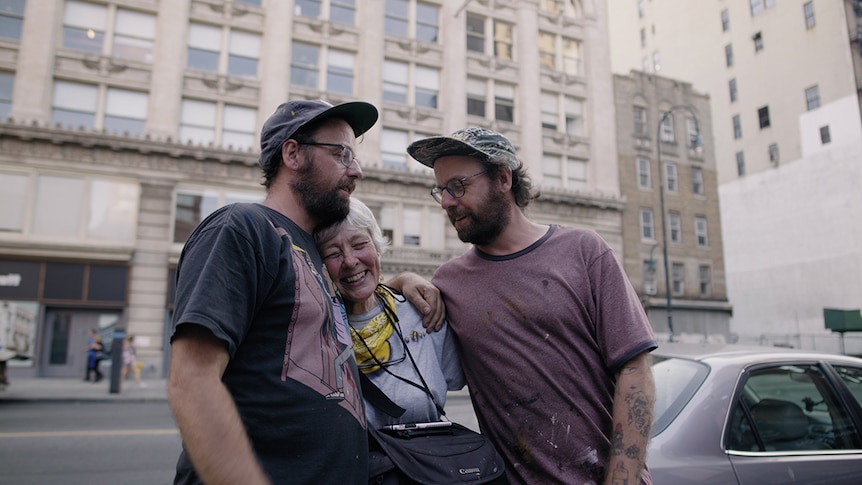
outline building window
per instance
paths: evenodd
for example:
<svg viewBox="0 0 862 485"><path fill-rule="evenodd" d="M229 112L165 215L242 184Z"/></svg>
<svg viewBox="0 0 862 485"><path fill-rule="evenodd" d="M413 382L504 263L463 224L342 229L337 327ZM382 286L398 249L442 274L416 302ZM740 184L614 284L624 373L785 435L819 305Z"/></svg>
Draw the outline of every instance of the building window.
<svg viewBox="0 0 862 485"><path fill-rule="evenodd" d="M636 168L637 172L638 184L639 188L650 189L651 187L651 173L649 160L645 157L638 156L636 162Z"/></svg>
<svg viewBox="0 0 862 485"><path fill-rule="evenodd" d="M696 149L701 148L702 142L700 133L694 118L692 117L687 117L686 120L687 145L689 148Z"/></svg>
<svg viewBox="0 0 862 485"><path fill-rule="evenodd" d="M732 120L733 126L734 139L739 139L742 137L741 118L739 114L733 116Z"/></svg>
<svg viewBox="0 0 862 485"><path fill-rule="evenodd" d="M65 5L62 47L99 55L106 51L111 57L125 58L148 63L152 61L152 53L155 34L155 15L123 9L117 9L111 22L109 22L109 12L107 6L69 0ZM24 2L20 2L22 10ZM108 31L109 25L112 30Z"/></svg>
<svg viewBox="0 0 862 485"><path fill-rule="evenodd" d="M468 51L485 53L485 44L486 40L485 33L485 18L470 14L467 14L466 19L466 46Z"/></svg>
<svg viewBox="0 0 862 485"><path fill-rule="evenodd" d="M673 115L668 112L664 114L662 118L663 120L659 130L661 134L660 138L662 142L672 143L675 141L674 126L674 120Z"/></svg>
<svg viewBox="0 0 862 485"><path fill-rule="evenodd" d="M416 80L415 93L415 106L437 109L438 105L439 81L439 73L437 69L417 65L414 68L414 79Z"/></svg>
<svg viewBox="0 0 862 485"><path fill-rule="evenodd" d="M729 67L733 66L734 62L732 45L728 43L725 47L726 66Z"/></svg>
<svg viewBox="0 0 862 485"><path fill-rule="evenodd" d="M223 35L223 29L219 27L197 24L190 24L189 31L188 61L187 66L192 69L245 77L256 78L260 48L260 35L234 30L228 32L228 49L225 54L226 58L222 61L221 49ZM226 68L220 68L222 64Z"/></svg>
<svg viewBox="0 0 862 485"><path fill-rule="evenodd" d="M294 42L292 46L290 82L291 86L308 88L309 89L316 89L318 82L318 65L319 47L314 45L306 44L298 42Z"/></svg>
<svg viewBox="0 0 862 485"><path fill-rule="evenodd" d="M647 57L643 57L642 60L642 72L647 73L648 73L650 69L650 65L649 58Z"/></svg>
<svg viewBox="0 0 862 485"><path fill-rule="evenodd" d="M496 82L494 86L494 119L499 121L514 122L514 105L515 89L514 85Z"/></svg>
<svg viewBox="0 0 862 485"><path fill-rule="evenodd" d="M640 209L641 236L642 240L651 241L655 240L654 224L653 211L650 209Z"/></svg>
<svg viewBox="0 0 862 485"><path fill-rule="evenodd" d="M731 103L736 102L738 98L737 83L736 79L734 78L730 80L728 84L729 88L730 100Z"/></svg>
<svg viewBox="0 0 862 485"><path fill-rule="evenodd" d="M407 160L406 147L409 145L408 140L410 139L407 131L384 128L381 131L381 160L385 168L394 168L405 169Z"/></svg>
<svg viewBox="0 0 862 485"><path fill-rule="evenodd" d="M20 40L23 21L23 16L25 4L25 0L4 0L0 5L0 38L16 40Z"/></svg>
<svg viewBox="0 0 862 485"><path fill-rule="evenodd" d="M4 120L8 118L11 110L12 97L14 86L14 75L10 73L6 73L0 72L0 120Z"/></svg>
<svg viewBox="0 0 862 485"><path fill-rule="evenodd" d="M173 243L184 243L192 232L202 220L219 208L235 202L261 202L263 198L258 192L230 192L213 189L199 190L182 188L177 190L174 215L174 226Z"/></svg>
<svg viewBox="0 0 862 485"><path fill-rule="evenodd" d="M487 82L485 81L473 78L468 78L466 87L467 97L467 114L484 118L486 115Z"/></svg>
<svg viewBox="0 0 862 485"><path fill-rule="evenodd" d="M641 136L648 136L647 123L647 109L643 107L636 106L633 108L634 128L634 134Z"/></svg>
<svg viewBox="0 0 862 485"><path fill-rule="evenodd" d="M93 85L60 81L55 81L52 115L52 124L58 124L67 128L76 129L104 130L110 133L139 136L144 134L148 97L146 93L113 88L103 88ZM100 114L96 111L98 106L104 106L104 112ZM102 95L105 99L100 103Z"/></svg>
<svg viewBox="0 0 862 485"><path fill-rule="evenodd" d="M24 227L24 223L27 205L29 200L28 193L30 190L30 176L25 174L0 172L0 185L4 188L0 193L0 204L4 209L0 214L0 232L7 233L21 233Z"/></svg>
<svg viewBox="0 0 862 485"><path fill-rule="evenodd" d="M763 10L773 7L775 4L775 0L750 0L751 13L753 17L763 12Z"/></svg>
<svg viewBox="0 0 862 485"><path fill-rule="evenodd" d="M539 53L539 62L540 66L551 70L561 71L572 76L577 76L581 74L581 49L580 42L576 40L562 37L548 33L540 32L538 45Z"/></svg>
<svg viewBox="0 0 862 485"><path fill-rule="evenodd" d="M775 143L769 145L768 149L769 159L771 163L776 167L779 163L779 152L778 145Z"/></svg>
<svg viewBox="0 0 862 485"><path fill-rule="evenodd" d="M403 246L421 246L421 231L422 225L421 208L417 207L404 207L402 212L403 230Z"/></svg>
<svg viewBox="0 0 862 485"><path fill-rule="evenodd" d="M405 63L399 61L385 60L383 67L383 97L385 101L435 109L438 107L439 82L439 73L437 69ZM413 79L413 88L411 93L410 84Z"/></svg>
<svg viewBox="0 0 862 485"><path fill-rule="evenodd" d="M698 195L705 195L704 181L703 170L699 167L692 167L692 190L693 194Z"/></svg>
<svg viewBox="0 0 862 485"><path fill-rule="evenodd" d="M760 52L763 48L763 42L762 33L758 32L752 36L752 40L754 41L755 51L756 52Z"/></svg>
<svg viewBox="0 0 862 485"><path fill-rule="evenodd" d="M438 7L420 2L414 2L406 0L385 0L385 18L384 29L386 34L401 37L412 38L424 42L436 43L438 38Z"/></svg>
<svg viewBox="0 0 862 485"><path fill-rule="evenodd" d="M808 111L818 108L821 104L819 92L819 87L820 86L816 85L805 89L806 107Z"/></svg>
<svg viewBox="0 0 862 485"><path fill-rule="evenodd" d="M702 264L699 268L699 272L700 294L701 297L709 297L711 294L711 267Z"/></svg>
<svg viewBox="0 0 862 485"><path fill-rule="evenodd" d="M513 60L513 33L514 29L512 24L494 19L494 54L497 58L510 61Z"/></svg>
<svg viewBox="0 0 862 485"><path fill-rule="evenodd" d="M550 187L562 187L562 156L544 154L542 158L543 184Z"/></svg>
<svg viewBox="0 0 862 485"><path fill-rule="evenodd" d="M729 13L727 9L725 9L721 11L721 19L722 31L725 32L729 31L730 27L730 20Z"/></svg>
<svg viewBox="0 0 862 485"><path fill-rule="evenodd" d="M831 142L831 138L830 129L828 125L824 126L819 129L820 134L821 142L824 145L828 144Z"/></svg>
<svg viewBox="0 0 862 485"><path fill-rule="evenodd" d="M256 115L255 109L229 105L223 105L212 102L184 99L181 108L180 138L185 143L192 143L207 146L211 144L225 148L231 147L236 150L248 150L254 146L254 130Z"/></svg>
<svg viewBox="0 0 862 485"><path fill-rule="evenodd" d="M347 25L354 25L356 7L355 0L328 0L325 2L318 0L296 0L294 4L294 15L315 18L323 18L323 13L324 9L328 8L329 14L329 20L335 23ZM257 4L260 5L260 0L257 0Z"/></svg>
<svg viewBox="0 0 862 485"><path fill-rule="evenodd" d="M707 221L705 217L699 216L695 216L695 233L697 246L702 247L708 247Z"/></svg>
<svg viewBox="0 0 862 485"><path fill-rule="evenodd" d="M141 137L144 133L147 109L148 97L146 93L120 89L108 88L106 94L104 125L104 130L110 133L127 134Z"/></svg>
<svg viewBox="0 0 862 485"><path fill-rule="evenodd" d="M672 290L674 295L680 295L684 294L685 288L685 277L685 271L684 264L680 263L673 263L671 271L672 275Z"/></svg>
<svg viewBox="0 0 862 485"><path fill-rule="evenodd" d="M770 126L770 122L769 109L767 105L758 109L758 115L759 125L761 129L766 128Z"/></svg>
<svg viewBox="0 0 862 485"><path fill-rule="evenodd" d="M654 72L659 72L661 68L661 66L660 55L658 51L654 51L652 55L653 64L653 68Z"/></svg>
<svg viewBox="0 0 862 485"><path fill-rule="evenodd" d="M353 94L354 54L334 49L329 49L327 53L327 74L326 91L344 94Z"/></svg>
<svg viewBox="0 0 862 485"><path fill-rule="evenodd" d="M566 170L566 189L577 191L586 189L586 176L587 161L582 159L578 159L571 157L567 157L565 166Z"/></svg>
<svg viewBox="0 0 862 485"><path fill-rule="evenodd" d="M234 76L240 76L252 78L257 78L258 61L260 50L260 44L261 40L260 35L236 30L231 30L229 36L227 74Z"/></svg>
<svg viewBox="0 0 862 485"><path fill-rule="evenodd" d="M803 7L806 25L806 29L811 29L815 27L816 21L814 10L813 1L809 1L804 4Z"/></svg>
<svg viewBox="0 0 862 485"><path fill-rule="evenodd" d="M640 33L640 39L641 47L646 47L647 38L646 34L646 30L645 28L641 28Z"/></svg>
<svg viewBox="0 0 862 485"><path fill-rule="evenodd" d="M549 93L543 92L541 94L541 119L542 127L549 130L556 131L558 126L558 95Z"/></svg>
<svg viewBox="0 0 862 485"><path fill-rule="evenodd" d="M584 115L583 100L574 98L569 96L564 96L564 110L566 133L570 136L586 136L586 124Z"/></svg>
<svg viewBox="0 0 862 485"><path fill-rule="evenodd" d="M665 163L666 187L669 192L678 192L678 178L677 165L674 163Z"/></svg>
<svg viewBox="0 0 862 485"><path fill-rule="evenodd" d="M736 153L736 160L737 170L738 176L745 176L745 167L744 154L741 150Z"/></svg>
<svg viewBox="0 0 862 485"><path fill-rule="evenodd" d="M638 0L637 6L638 8L638 14L639 18L643 18L644 16L644 0Z"/></svg>
<svg viewBox="0 0 862 485"><path fill-rule="evenodd" d="M680 213L671 211L668 215L669 227L669 238L672 243L682 244L682 235L681 218Z"/></svg>

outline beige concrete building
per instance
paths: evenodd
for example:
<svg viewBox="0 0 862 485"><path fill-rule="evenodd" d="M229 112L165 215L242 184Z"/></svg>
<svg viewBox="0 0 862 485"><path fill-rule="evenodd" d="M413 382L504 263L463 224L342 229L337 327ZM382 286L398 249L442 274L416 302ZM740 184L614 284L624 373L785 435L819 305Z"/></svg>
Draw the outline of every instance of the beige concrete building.
<svg viewBox="0 0 862 485"><path fill-rule="evenodd" d="M728 296L733 306L732 332L742 341L838 351L840 339L824 328L824 308L855 309L862 307L862 256L858 236L862 228L862 200L852 180L858 181L862 136L859 90L862 86L862 2L851 0L647 1L610 0L609 5L613 72L625 74L634 69L679 79L710 98L722 217ZM862 353L862 337L846 350Z"/></svg>
<svg viewBox="0 0 862 485"><path fill-rule="evenodd" d="M625 270L639 292L653 327L660 338L692 342L726 342L730 339L729 324L732 309L727 301L716 168L709 98L693 91L690 84L633 70L628 76L614 75L621 194L627 202L623 212L623 258Z"/></svg>
<svg viewBox="0 0 862 485"><path fill-rule="evenodd" d="M622 255L622 215L606 8L604 2L485 0L466 1L412 0L16 0L0 12L0 266L0 344L21 355L13 364L13 375L79 376L84 370L84 336L87 328L98 328L109 340L118 328L134 335L146 375L163 375L166 364L174 268L187 235L206 215L227 202L262 200L257 154L258 128L280 102L290 98L324 98L333 103L356 99L368 100L380 108L380 122L360 140L359 155L365 176L356 194L373 207L394 248L384 257L384 273L412 270L429 277L437 265L465 249L428 193L433 180L428 170L410 160L403 149L413 140L473 125L488 126L504 133L514 142L544 196L530 209L533 219L594 228Z"/></svg>

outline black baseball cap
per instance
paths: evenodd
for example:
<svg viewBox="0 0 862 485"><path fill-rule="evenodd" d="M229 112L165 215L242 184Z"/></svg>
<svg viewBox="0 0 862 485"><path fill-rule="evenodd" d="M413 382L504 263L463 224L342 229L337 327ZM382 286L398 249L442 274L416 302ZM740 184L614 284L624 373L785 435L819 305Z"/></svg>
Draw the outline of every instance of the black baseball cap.
<svg viewBox="0 0 862 485"><path fill-rule="evenodd" d="M262 127L260 139L261 147L259 163L265 170L275 155L280 152L284 142L294 136L296 132L307 125L327 119L342 119L350 125L357 137L364 133L374 125L378 118L378 110L371 104L359 101L343 103L335 106L323 100L296 100L282 103L267 120Z"/></svg>

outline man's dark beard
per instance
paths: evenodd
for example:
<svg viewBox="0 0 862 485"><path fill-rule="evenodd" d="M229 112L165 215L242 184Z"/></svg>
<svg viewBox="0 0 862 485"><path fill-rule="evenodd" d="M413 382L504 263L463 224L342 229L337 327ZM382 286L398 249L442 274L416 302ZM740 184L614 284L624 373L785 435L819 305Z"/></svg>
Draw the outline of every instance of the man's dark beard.
<svg viewBox="0 0 862 485"><path fill-rule="evenodd" d="M483 204L478 209L482 215L480 220L473 216L472 211L465 214L469 219L470 223L456 230L461 241L471 243L478 246L484 246L492 243L502 232L509 222L511 217L511 206L502 193L489 186L487 197ZM454 219L450 213L450 221L454 223Z"/></svg>
<svg viewBox="0 0 862 485"><path fill-rule="evenodd" d="M310 156L299 170L297 180L293 183L293 188L299 196L303 206L315 223L316 228L324 227L344 220L349 213L350 207L348 199L344 199L340 191L342 187L339 185L327 191L321 187L321 184L317 177L317 172Z"/></svg>

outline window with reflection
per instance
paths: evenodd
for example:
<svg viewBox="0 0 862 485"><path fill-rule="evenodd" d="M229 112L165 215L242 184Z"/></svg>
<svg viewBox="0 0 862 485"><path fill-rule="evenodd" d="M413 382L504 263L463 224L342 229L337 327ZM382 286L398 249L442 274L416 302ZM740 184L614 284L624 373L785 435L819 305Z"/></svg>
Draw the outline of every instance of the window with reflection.
<svg viewBox="0 0 862 485"><path fill-rule="evenodd" d="M543 185L550 187L558 188L562 187L562 157L558 155L554 155L544 154L542 158Z"/></svg>
<svg viewBox="0 0 862 485"><path fill-rule="evenodd" d="M513 60L513 36L514 26L510 23L494 19L494 56L503 60Z"/></svg>
<svg viewBox="0 0 862 485"><path fill-rule="evenodd" d="M550 33L540 32L538 41L539 57L539 66L552 70L556 70L556 61L555 63L556 53L555 44L556 36Z"/></svg>
<svg viewBox="0 0 862 485"><path fill-rule="evenodd" d="M354 65L355 62L353 53L329 48L327 54L327 74L326 91L344 94L353 94L353 89Z"/></svg>
<svg viewBox="0 0 862 485"><path fill-rule="evenodd" d="M401 104L407 104L408 84L408 64L400 61L385 60L383 64L383 100Z"/></svg>
<svg viewBox="0 0 862 485"><path fill-rule="evenodd" d="M104 129L109 132L142 136L144 132L147 111L148 97L147 93L138 92L121 89L108 88L106 94Z"/></svg>
<svg viewBox="0 0 862 485"><path fill-rule="evenodd" d="M0 38L15 40L20 40L22 30L24 9L26 0L3 0L0 4Z"/></svg>
<svg viewBox="0 0 862 485"><path fill-rule="evenodd" d="M148 63L152 62L156 23L155 14L120 8L110 10L107 6L74 0L66 0L64 14L62 47L99 55L105 53L113 57L129 59Z"/></svg>
<svg viewBox="0 0 862 485"><path fill-rule="evenodd" d="M64 127L75 129L83 128L91 131L95 126L97 101L99 94L98 86L64 81L55 81L52 108L52 125L60 125Z"/></svg>
<svg viewBox="0 0 862 485"><path fill-rule="evenodd" d="M485 117L486 113L487 81L475 78L468 78L466 87L467 103L467 114L475 116Z"/></svg>
<svg viewBox="0 0 862 485"><path fill-rule="evenodd" d="M495 82L494 89L494 119L499 121L514 122L515 86L507 83Z"/></svg>
<svg viewBox="0 0 862 485"><path fill-rule="evenodd" d="M0 232L21 233L24 227L25 213L28 201L28 195L30 192L30 176L27 174L4 172L0 172L0 187L4 187L0 192L0 207L4 207L0 214Z"/></svg>
<svg viewBox="0 0 862 485"><path fill-rule="evenodd" d="M486 40L485 33L485 18L472 14L467 14L466 19L466 46L468 51L484 53Z"/></svg>
<svg viewBox="0 0 862 485"><path fill-rule="evenodd" d="M236 150L248 150L256 145L254 128L256 120L256 110L252 108L200 100L184 99L181 106L180 138L182 142L205 146L213 145Z"/></svg>
<svg viewBox="0 0 862 485"><path fill-rule="evenodd" d="M381 131L381 159L384 167L389 168L397 168L402 169L406 167L407 160L406 149L408 145L409 135L407 131L399 130L384 127Z"/></svg>
<svg viewBox="0 0 862 485"><path fill-rule="evenodd" d="M540 104L541 106L541 119L542 127L556 132L558 125L558 96L555 94L543 92L542 91Z"/></svg>
<svg viewBox="0 0 862 485"><path fill-rule="evenodd" d="M197 23L190 23L189 27L187 68L240 77L257 78L260 50L261 38L259 34L217 26ZM227 36L227 51L222 52L222 39Z"/></svg>
<svg viewBox="0 0 862 485"><path fill-rule="evenodd" d="M652 187L651 184L651 173L649 159L642 156L638 156L636 160L636 165L638 181L638 185L640 188L644 188L648 189Z"/></svg>
<svg viewBox="0 0 862 485"><path fill-rule="evenodd" d="M290 82L292 86L316 89L318 84L317 80L318 70L319 46L298 42L293 42L292 46Z"/></svg>
<svg viewBox="0 0 862 485"><path fill-rule="evenodd" d="M0 119L7 119L10 113L12 102L12 96L14 88L14 74L5 72L0 72Z"/></svg>

